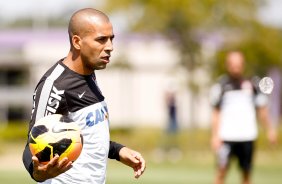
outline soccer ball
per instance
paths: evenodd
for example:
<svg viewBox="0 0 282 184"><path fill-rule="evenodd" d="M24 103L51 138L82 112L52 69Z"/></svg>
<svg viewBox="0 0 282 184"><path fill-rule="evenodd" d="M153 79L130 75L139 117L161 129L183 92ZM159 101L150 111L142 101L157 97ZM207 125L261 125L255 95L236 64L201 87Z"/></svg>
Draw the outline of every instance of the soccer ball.
<svg viewBox="0 0 282 184"><path fill-rule="evenodd" d="M65 157L66 157L71 161L75 161L79 156L82 150L83 144L83 139L78 125L74 123L71 119L65 116L58 114L52 114L54 115L49 115L42 118L35 123L31 130L29 134L29 139L28 139L30 151L34 155L38 158L40 163L47 164L57 153L59 156L59 161Z"/></svg>

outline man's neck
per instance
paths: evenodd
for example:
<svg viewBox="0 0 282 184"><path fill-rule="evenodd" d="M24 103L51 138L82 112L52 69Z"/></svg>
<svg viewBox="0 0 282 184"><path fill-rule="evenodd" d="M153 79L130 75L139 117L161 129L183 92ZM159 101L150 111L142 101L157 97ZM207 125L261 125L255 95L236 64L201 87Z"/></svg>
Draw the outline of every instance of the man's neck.
<svg viewBox="0 0 282 184"><path fill-rule="evenodd" d="M63 61L64 64L71 70L81 75L89 75L93 73L92 71L90 72L85 68L82 61L80 57L76 56L70 51L67 56Z"/></svg>

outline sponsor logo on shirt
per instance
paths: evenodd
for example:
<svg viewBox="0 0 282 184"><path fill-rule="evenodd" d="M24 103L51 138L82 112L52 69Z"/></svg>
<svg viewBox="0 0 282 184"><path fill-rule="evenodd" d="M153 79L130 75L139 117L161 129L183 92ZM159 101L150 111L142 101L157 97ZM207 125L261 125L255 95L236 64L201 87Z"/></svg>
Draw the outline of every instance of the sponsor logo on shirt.
<svg viewBox="0 0 282 184"><path fill-rule="evenodd" d="M90 127L95 125L108 119L108 110L106 106L102 106L104 107L95 110L95 112L92 112L88 113L87 117L86 118L86 125Z"/></svg>
<svg viewBox="0 0 282 184"><path fill-rule="evenodd" d="M51 92L51 93L48 100L46 109L45 114L45 116L56 113L57 108L58 109L60 102L62 99L61 95L65 93L63 92L66 90L58 90L54 85Z"/></svg>
<svg viewBox="0 0 282 184"><path fill-rule="evenodd" d="M36 106L35 101L36 97L37 89L36 89L33 94L33 105L31 115L31 120Z"/></svg>

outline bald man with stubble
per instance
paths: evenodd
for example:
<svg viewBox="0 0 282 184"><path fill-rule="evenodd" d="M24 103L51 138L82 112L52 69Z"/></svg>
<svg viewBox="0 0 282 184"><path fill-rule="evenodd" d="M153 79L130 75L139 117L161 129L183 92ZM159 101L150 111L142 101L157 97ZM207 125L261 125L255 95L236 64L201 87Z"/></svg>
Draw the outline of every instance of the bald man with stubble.
<svg viewBox="0 0 282 184"><path fill-rule="evenodd" d="M47 71L40 80L35 89L33 96L33 103L32 116L29 125L28 134L36 121L45 116L53 114L61 114L67 116L77 123L81 130L84 142L81 154L77 160L73 162L66 157L59 161L59 155L55 155L48 164L42 165L36 156L32 156L27 143L23 154L23 159L24 165L32 178L39 183L50 184L105 184L106 178L107 158L115 159L132 168L136 179L143 174L146 166L145 161L140 153L110 140L109 128L108 109L103 95L97 84L95 70L105 69L110 60L113 44L114 35L112 25L107 15L98 10L87 8L78 11L73 14L69 22L68 32L70 43L70 50L66 57L60 60ZM104 114L102 117L96 117L97 113ZM52 94L56 94L57 98L56 100ZM54 101L55 99L57 103L49 103Z"/></svg>

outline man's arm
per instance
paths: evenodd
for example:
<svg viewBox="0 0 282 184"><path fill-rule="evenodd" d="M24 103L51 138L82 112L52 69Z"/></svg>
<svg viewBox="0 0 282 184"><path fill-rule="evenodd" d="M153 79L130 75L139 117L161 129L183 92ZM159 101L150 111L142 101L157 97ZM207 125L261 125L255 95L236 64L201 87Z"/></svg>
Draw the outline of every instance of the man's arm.
<svg viewBox="0 0 282 184"><path fill-rule="evenodd" d="M221 141L219 137L219 132L220 114L220 108L222 100L223 93L222 88L222 81L226 80L225 79L225 77L222 77L220 81L212 86L211 90L210 91L210 101L212 108L211 127L211 147L213 150L213 151L217 152L220 147L222 143L222 139Z"/></svg>
<svg viewBox="0 0 282 184"><path fill-rule="evenodd" d="M267 132L267 137L270 143L275 144L277 141L277 134L275 128L272 124L270 120L267 106L264 106L257 108L258 116L263 125Z"/></svg>
<svg viewBox="0 0 282 184"><path fill-rule="evenodd" d="M211 129L212 129L211 135L212 133L211 142L211 146L213 150L213 151L217 152L217 151L220 147L222 143L222 141L219 137L219 122L220 110L216 108L214 108L212 114L212 125Z"/></svg>
<svg viewBox="0 0 282 184"><path fill-rule="evenodd" d="M120 144L113 141L110 141L110 146L108 158L113 159L115 159L128 166L132 168L133 168L135 178L139 178L143 173L145 171L146 165L145 161L140 153L136 151L130 149Z"/></svg>
<svg viewBox="0 0 282 184"><path fill-rule="evenodd" d="M126 147L123 147L120 151L119 153L120 161L121 162L126 165L134 169L134 175L136 179L140 177L144 172L146 167L146 163L144 159L140 153L136 151L130 149Z"/></svg>
<svg viewBox="0 0 282 184"><path fill-rule="evenodd" d="M41 182L59 175L60 174L68 170L72 167L72 163L70 160L69 162L67 158L62 159L59 163L59 157L57 154L48 164L44 165L40 164L38 159L36 156L32 156L27 142L23 154L23 162L26 169L34 180L38 182Z"/></svg>
<svg viewBox="0 0 282 184"><path fill-rule="evenodd" d="M24 165L26 169L29 173L32 178L34 179L33 176L33 168L32 159L32 155L29 148L28 143L27 143L24 150L22 158Z"/></svg>
<svg viewBox="0 0 282 184"><path fill-rule="evenodd" d="M32 178L36 181L44 181L47 179L55 177L71 168L71 165L73 163L66 158L60 161L61 162L58 161L59 157L58 156L53 158L48 164L44 165L40 164L37 158L31 154L28 143L27 143L24 150L22 160L23 158L23 162L26 169L29 173ZM33 104L32 117L30 123L29 121L29 126L28 135L36 120L42 118L38 113L39 112L45 112L46 105L43 104L44 105L39 106L39 99L46 99L44 100L46 101L42 100L46 104L50 94L45 92L46 93L42 93L43 86L47 83L49 83L53 84L53 81L50 81L42 79L38 84L35 91L33 95ZM54 85L46 85L50 88Z"/></svg>
<svg viewBox="0 0 282 184"><path fill-rule="evenodd" d="M51 178L53 178L65 172L71 168L72 166L72 161L69 161L67 157L63 158L60 162L59 159L59 155L56 155L55 157L48 162L48 164L44 165L40 164L38 158L35 156L32 157L33 165L33 171L32 175L33 179L37 181L41 181L41 182Z"/></svg>
<svg viewBox="0 0 282 184"><path fill-rule="evenodd" d="M120 144L113 141L110 141L110 146L109 151L108 158L113 159L115 159L119 161L120 160L119 153L122 148L126 146Z"/></svg>

